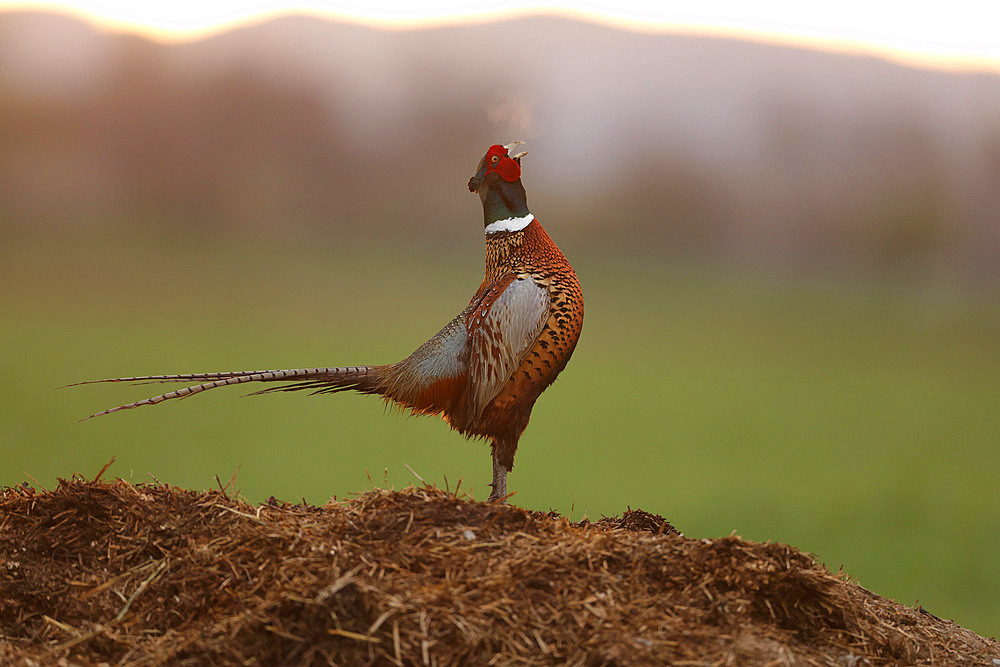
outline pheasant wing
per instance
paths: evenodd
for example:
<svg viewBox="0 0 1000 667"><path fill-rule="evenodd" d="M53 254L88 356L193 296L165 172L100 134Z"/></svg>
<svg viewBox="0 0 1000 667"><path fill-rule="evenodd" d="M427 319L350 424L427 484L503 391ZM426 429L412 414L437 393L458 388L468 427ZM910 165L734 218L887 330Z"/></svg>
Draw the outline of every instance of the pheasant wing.
<svg viewBox="0 0 1000 667"><path fill-rule="evenodd" d="M549 314L550 302L548 291L529 276L510 276L490 288L477 308L469 314L467 324L471 351L468 392L472 414L478 417L489 402L494 399L531 349L541 333Z"/></svg>

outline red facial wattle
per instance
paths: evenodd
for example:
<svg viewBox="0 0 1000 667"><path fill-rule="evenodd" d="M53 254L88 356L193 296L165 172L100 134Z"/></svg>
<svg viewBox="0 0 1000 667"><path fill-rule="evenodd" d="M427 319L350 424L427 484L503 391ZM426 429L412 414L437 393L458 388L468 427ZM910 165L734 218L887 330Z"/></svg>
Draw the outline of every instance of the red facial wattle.
<svg viewBox="0 0 1000 667"><path fill-rule="evenodd" d="M508 146L498 145L490 146L486 154L481 160L476 173L469 181L469 190L476 193L488 175L493 172L503 181L509 183L517 182L521 178L520 158L527 153L522 152L513 156L509 155L509 148L524 142L517 141Z"/></svg>
<svg viewBox="0 0 1000 667"><path fill-rule="evenodd" d="M492 172L496 172L505 182L513 182L518 180L521 175L520 165L513 159L509 156L507 148L501 145L494 145L488 150L486 160L487 173Z"/></svg>
<svg viewBox="0 0 1000 667"><path fill-rule="evenodd" d="M521 176L521 171L520 166L515 160L505 156L498 161L493 171L496 171L505 182L516 182Z"/></svg>

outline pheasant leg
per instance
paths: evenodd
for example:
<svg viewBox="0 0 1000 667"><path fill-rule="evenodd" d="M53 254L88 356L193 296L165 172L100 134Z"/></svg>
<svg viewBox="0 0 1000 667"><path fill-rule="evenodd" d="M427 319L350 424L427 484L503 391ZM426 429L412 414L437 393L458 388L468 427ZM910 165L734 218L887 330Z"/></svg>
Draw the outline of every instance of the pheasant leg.
<svg viewBox="0 0 1000 667"><path fill-rule="evenodd" d="M503 498L507 495L506 484L506 476L509 471L508 468L498 461L496 454L493 454L493 481L490 485L493 490L487 502L496 501Z"/></svg>

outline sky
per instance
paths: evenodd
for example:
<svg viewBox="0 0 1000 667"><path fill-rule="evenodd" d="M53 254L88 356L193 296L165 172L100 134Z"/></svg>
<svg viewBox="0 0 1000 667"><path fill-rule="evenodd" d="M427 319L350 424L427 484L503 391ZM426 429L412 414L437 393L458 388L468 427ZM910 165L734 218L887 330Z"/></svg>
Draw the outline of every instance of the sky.
<svg viewBox="0 0 1000 667"><path fill-rule="evenodd" d="M828 50L870 54L914 65L947 69L984 69L1000 72L1000 0L951 0L947 3L916 0L757 0L619 0L612 3L575 0L541 3L518 0L423 0L314 0L310 2L222 0L0 0L0 10L49 10L70 13L106 29L133 32L164 41L195 39L241 24L263 20L286 13L304 13L357 22L385 29L409 29L542 13L572 16L638 31L677 32L741 38Z"/></svg>

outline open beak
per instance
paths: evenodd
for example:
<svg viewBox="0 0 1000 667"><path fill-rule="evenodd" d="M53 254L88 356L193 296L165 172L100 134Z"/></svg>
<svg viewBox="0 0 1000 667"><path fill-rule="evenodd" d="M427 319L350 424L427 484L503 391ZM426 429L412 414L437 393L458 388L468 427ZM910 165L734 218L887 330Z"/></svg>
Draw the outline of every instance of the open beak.
<svg viewBox="0 0 1000 667"><path fill-rule="evenodd" d="M527 155L527 151L523 151L516 154L510 155L510 151L517 146L526 143L523 141L518 140L510 143L504 146L511 158L518 162L520 165L520 160L523 156Z"/></svg>

